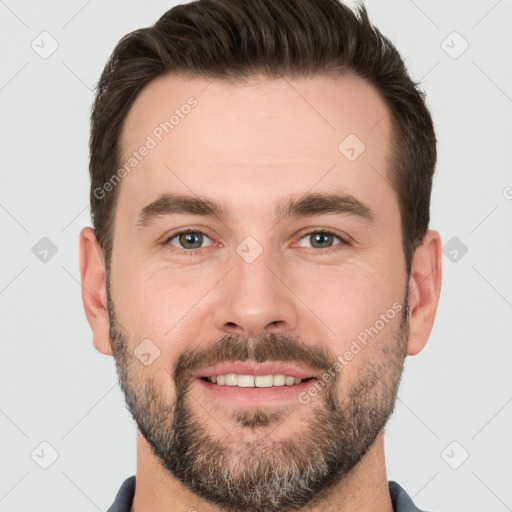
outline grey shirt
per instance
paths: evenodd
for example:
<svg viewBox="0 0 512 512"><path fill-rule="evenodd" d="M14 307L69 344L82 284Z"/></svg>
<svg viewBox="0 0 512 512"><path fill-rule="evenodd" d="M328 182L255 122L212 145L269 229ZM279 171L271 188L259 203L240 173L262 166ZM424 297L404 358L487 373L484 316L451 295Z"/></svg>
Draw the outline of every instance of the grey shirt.
<svg viewBox="0 0 512 512"><path fill-rule="evenodd" d="M116 496L114 502L107 512L130 512L135 490L135 476L131 476L124 481ZM388 484L394 512L423 512L416 507L407 493L399 484L393 481L389 481Z"/></svg>

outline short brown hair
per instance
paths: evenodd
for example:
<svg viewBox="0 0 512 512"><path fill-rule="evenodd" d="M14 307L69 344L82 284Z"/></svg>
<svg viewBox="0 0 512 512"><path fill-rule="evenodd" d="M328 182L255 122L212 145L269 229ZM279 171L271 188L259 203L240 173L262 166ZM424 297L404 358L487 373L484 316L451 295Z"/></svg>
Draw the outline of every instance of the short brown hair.
<svg viewBox="0 0 512 512"><path fill-rule="evenodd" d="M260 74L274 78L350 72L374 86L385 102L391 114L392 136L392 167L389 179L397 195L401 216L402 240L408 276L414 252L427 231L430 217L430 198L436 159L436 139L431 117L422 93L411 79L397 48L370 23L365 6L360 4L355 12L336 0L199 0L175 6L164 14L153 26L131 32L121 39L107 63L99 81L92 113L90 145L91 213L96 236L109 264L112 250L114 212L119 187L115 187L109 194L99 198L95 192L114 175L120 163L119 143L124 121L138 94L154 78L171 72L192 74L199 77L243 80Z"/></svg>

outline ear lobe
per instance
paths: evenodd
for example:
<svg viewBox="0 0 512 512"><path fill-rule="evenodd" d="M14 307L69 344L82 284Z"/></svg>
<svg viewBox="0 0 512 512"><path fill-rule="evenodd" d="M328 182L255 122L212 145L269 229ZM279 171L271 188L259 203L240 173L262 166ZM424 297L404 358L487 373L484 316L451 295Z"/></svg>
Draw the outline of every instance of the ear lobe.
<svg viewBox="0 0 512 512"><path fill-rule="evenodd" d="M106 355L113 355L110 343L109 332L109 323L107 306L106 283L106 273L101 248L92 229L88 227L81 230L79 238L80 266L82 293L82 299L85 313L93 334L93 341L94 345L98 351Z"/></svg>
<svg viewBox="0 0 512 512"><path fill-rule="evenodd" d="M411 273L409 281L409 308L410 312L409 327L408 355L415 355L423 349L427 342L431 332L436 313L440 295L442 275L442 247L439 232L432 230L428 230L421 245L416 249L411 268Z"/></svg>

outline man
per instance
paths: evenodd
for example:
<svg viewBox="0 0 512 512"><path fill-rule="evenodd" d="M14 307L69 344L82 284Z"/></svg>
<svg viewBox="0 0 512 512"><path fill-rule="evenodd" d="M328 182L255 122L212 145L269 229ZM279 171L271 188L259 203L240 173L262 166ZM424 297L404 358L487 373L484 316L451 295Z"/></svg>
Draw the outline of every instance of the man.
<svg viewBox="0 0 512 512"><path fill-rule="evenodd" d="M138 427L136 475L126 479L109 511L281 511L418 511L399 483L387 481L384 454L384 427L394 406L405 357L421 351L430 335L439 298L441 279L441 245L439 233L428 229L430 196L436 157L436 141L430 113L395 48L370 23L364 6L355 13L335 0L202 0L172 8L153 27L132 32L120 41L102 75L92 116L91 153L91 205L94 227L83 229L80 236L82 295L97 351L114 356L126 403Z"/></svg>

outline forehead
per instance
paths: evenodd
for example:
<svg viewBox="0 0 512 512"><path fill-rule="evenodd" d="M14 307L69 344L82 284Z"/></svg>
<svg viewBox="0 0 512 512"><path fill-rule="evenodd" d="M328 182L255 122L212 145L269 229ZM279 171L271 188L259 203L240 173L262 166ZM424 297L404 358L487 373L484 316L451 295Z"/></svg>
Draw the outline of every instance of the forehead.
<svg viewBox="0 0 512 512"><path fill-rule="evenodd" d="M292 194L316 191L344 190L372 204L396 201L389 180L390 114L375 88L353 75L292 78L271 78L260 76L248 82L169 74L151 81L141 92L128 113L121 136L121 165L127 164L143 146L149 147L142 158L139 153L122 182L118 205L143 206L164 192L176 192L218 197L222 195L233 203L242 215L254 212L253 206Z"/></svg>

